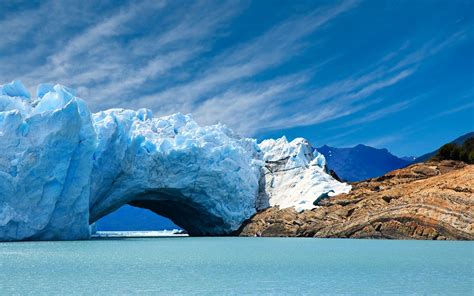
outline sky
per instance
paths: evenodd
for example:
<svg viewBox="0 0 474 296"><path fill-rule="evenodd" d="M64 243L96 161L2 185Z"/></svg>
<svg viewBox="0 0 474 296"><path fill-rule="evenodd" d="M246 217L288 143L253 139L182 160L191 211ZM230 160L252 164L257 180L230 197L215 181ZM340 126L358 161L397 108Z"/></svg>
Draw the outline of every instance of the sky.
<svg viewBox="0 0 474 296"><path fill-rule="evenodd" d="M109 108L150 108L157 117L177 112L190 113L200 125L224 123L242 135L259 139L285 136L290 139L304 136L316 147L325 144L338 147L350 147L360 143L389 150L397 156L421 155L474 129L474 2L469 0L361 1L269 1L158 1L10 1L0 1L0 85L19 78L33 93L38 83L59 83L74 89L77 95L85 100L93 112Z"/></svg>

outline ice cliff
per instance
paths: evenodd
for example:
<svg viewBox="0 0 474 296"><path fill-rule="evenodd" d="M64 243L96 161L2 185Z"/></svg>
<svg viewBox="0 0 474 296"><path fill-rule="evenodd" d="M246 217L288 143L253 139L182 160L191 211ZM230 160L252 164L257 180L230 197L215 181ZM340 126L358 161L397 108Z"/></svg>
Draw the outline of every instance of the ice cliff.
<svg viewBox="0 0 474 296"><path fill-rule="evenodd" d="M40 85L34 98L19 81L0 86L0 240L49 239L84 239L90 236L89 224L126 204L146 208L171 219L193 235L209 235L226 234L235 230L259 209L271 206L294 207L298 210L311 209L316 198L332 190L336 193L347 192L350 187L331 178L324 170L324 157L313 149L307 141L300 139L289 142L284 138L277 140L267 140L258 145L254 139L241 138L223 125L201 127L188 115L176 114L156 119L148 109L135 110L114 109L91 114L84 101L76 97L72 91L60 85Z"/></svg>

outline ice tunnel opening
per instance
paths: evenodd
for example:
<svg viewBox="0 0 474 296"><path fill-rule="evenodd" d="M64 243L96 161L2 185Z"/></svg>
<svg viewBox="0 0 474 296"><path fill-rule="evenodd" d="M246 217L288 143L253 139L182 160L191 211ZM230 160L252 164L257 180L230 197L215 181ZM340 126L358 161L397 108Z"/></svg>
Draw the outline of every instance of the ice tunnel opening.
<svg viewBox="0 0 474 296"><path fill-rule="evenodd" d="M192 236L196 236L215 235L226 224L222 217L217 216L204 206L200 204L193 199L182 195L179 190L171 189L156 189L154 190L148 190L134 194L122 205L116 205L112 208L107 209L103 209L99 212L91 211L90 223L97 223L97 230L102 230L101 222L107 221L109 215L114 215L121 214L123 208L129 211L132 207L136 211L147 211L147 215L152 213L158 217L163 221L176 226L175 229L182 229Z"/></svg>

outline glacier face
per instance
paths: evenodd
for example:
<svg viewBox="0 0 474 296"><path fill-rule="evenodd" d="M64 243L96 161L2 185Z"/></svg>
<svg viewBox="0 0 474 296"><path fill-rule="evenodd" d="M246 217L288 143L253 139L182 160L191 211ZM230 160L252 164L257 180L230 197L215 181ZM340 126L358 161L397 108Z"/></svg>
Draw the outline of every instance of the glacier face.
<svg viewBox="0 0 474 296"><path fill-rule="evenodd" d="M95 134L91 119L91 115L83 101L75 97L65 88L59 86L33 101L28 92L18 81L0 87L0 240L43 239L80 239L89 237L89 185L92 166L92 157L95 147Z"/></svg>
<svg viewBox="0 0 474 296"><path fill-rule="evenodd" d="M307 140L299 139L289 142L284 138L277 140L267 140L258 145L254 139L241 138L223 125L201 127L188 115L176 114L156 119L148 109L133 110L113 109L91 114L85 103L70 90L60 85L41 84L34 99L19 81L0 86L0 240L47 239L83 239L89 237L89 225L125 204L146 208L169 218L193 235L213 235L231 233L258 210L269 206L292 207L301 210L312 208L314 200L323 193L333 190L337 193L349 191L350 187L331 178L324 170L324 157L313 150Z"/></svg>

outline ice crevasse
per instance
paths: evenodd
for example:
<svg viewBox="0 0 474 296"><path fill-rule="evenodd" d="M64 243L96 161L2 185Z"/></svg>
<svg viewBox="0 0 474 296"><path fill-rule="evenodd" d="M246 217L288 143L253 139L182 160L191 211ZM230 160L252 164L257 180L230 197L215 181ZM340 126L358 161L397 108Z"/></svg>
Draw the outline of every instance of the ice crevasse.
<svg viewBox="0 0 474 296"><path fill-rule="evenodd" d="M314 208L313 202L322 194L330 191L336 194L350 191L350 186L332 179L324 170L325 160L306 140L300 138L289 142L284 138L257 143L255 139L240 137L224 125L200 126L188 115L177 114L156 118L149 109L132 110L112 109L92 114L83 100L76 97L73 91L63 86L44 84L38 86L36 96L31 96L28 90L18 81L0 86L0 241L25 240L56 240L85 239L90 237L90 224L125 204L149 209L172 220L193 235L219 235L232 233L258 210L271 206L292 207L299 211Z"/></svg>

